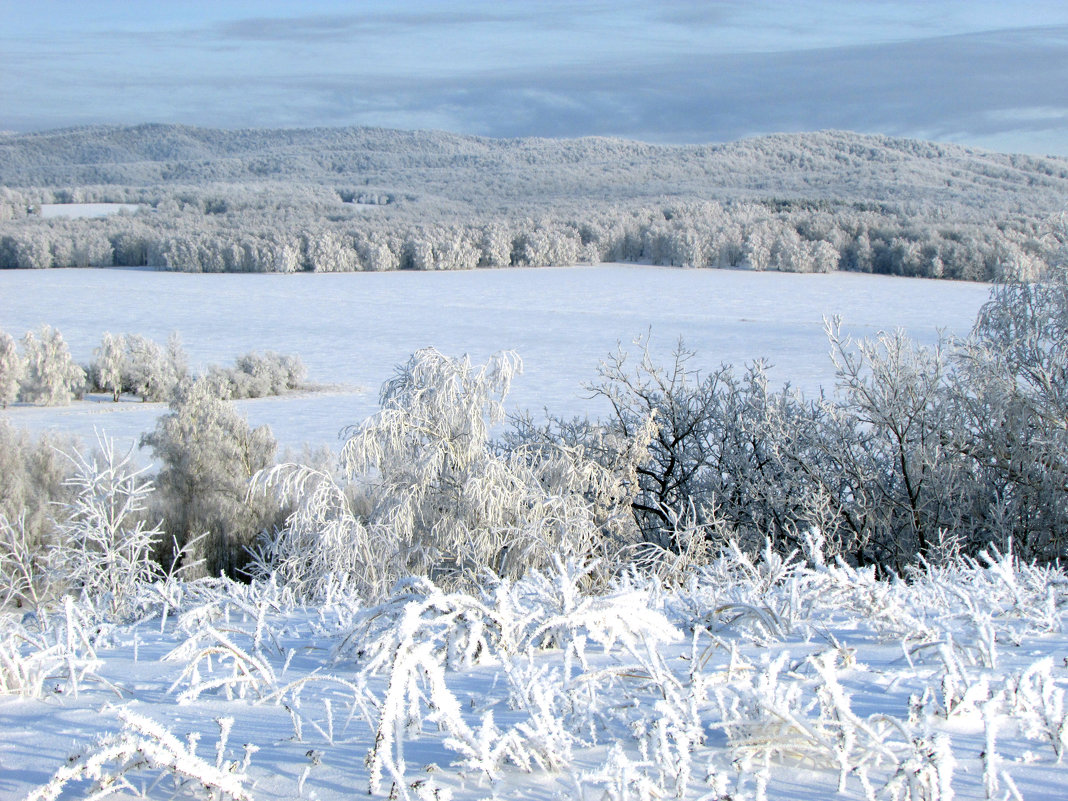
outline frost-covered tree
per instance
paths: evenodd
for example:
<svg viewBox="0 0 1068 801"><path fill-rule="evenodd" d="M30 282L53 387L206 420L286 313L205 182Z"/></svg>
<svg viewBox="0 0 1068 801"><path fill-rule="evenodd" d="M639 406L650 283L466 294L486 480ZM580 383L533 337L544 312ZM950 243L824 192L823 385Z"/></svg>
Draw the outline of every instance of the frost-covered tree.
<svg viewBox="0 0 1068 801"><path fill-rule="evenodd" d="M276 444L268 426L251 428L228 401L219 398L206 380L185 380L176 388L167 414L158 419L154 431L142 437L141 444L151 448L153 455L162 465L157 477L158 499L167 534L174 538L180 548L203 533L209 533L202 554L208 574L235 574L248 558L245 549L270 518L271 508L263 498L254 501L247 499L249 478L273 462Z"/></svg>
<svg viewBox="0 0 1068 801"><path fill-rule="evenodd" d="M961 346L957 361L959 372L954 381L961 425L968 436L963 451L972 461L979 497L986 499L981 524L986 536L1004 546L1011 536L1018 551L1027 557L1048 560L1068 557L1068 280L1063 269L1052 271L1043 283L1010 283L994 288L990 301L982 308L971 337Z"/></svg>
<svg viewBox="0 0 1068 801"><path fill-rule="evenodd" d="M666 363L656 363L645 346L636 359L620 348L602 363L599 380L589 386L590 391L607 399L612 412L604 425L626 437L651 416L656 424L646 459L637 468L639 487L631 508L645 541L675 553L691 548L695 529L717 538L720 526L746 544L758 544L768 539L787 552L798 545L799 532L817 521L819 496L798 461L809 462L809 454L802 455L812 433L819 411L790 391L771 391L763 364L757 363L740 372L726 364L705 374L694 366L695 353L680 342Z"/></svg>
<svg viewBox="0 0 1068 801"><path fill-rule="evenodd" d="M166 347L137 334L125 335L125 352L123 386L141 397L143 401L159 401L167 399L174 388L187 373L186 358L177 335L172 334Z"/></svg>
<svg viewBox="0 0 1068 801"><path fill-rule="evenodd" d="M864 546L863 560L898 569L917 557L937 562L944 547L943 538L960 532L970 514L967 472L958 455L964 445L947 379L951 364L943 342L932 348L919 347L899 331L854 343L842 336L835 322L827 326L837 378L838 396L820 436L820 444L832 472L845 483L837 489L844 509Z"/></svg>
<svg viewBox="0 0 1068 801"><path fill-rule="evenodd" d="M101 344L94 351L96 382L99 387L112 393L113 401L117 402L124 388L123 379L127 371L126 362L126 347L125 338L121 335L114 336L109 332L105 332L102 337Z"/></svg>
<svg viewBox="0 0 1068 801"><path fill-rule="evenodd" d="M581 448L526 443L499 451L490 440L490 429L503 419L503 399L521 363L515 353L498 353L482 366L428 349L416 353L381 390L381 410L351 432L341 454L347 477L364 497L364 514L358 514L346 489L327 474L297 465L282 466L261 477L263 484L276 486L295 508L285 527L266 541L262 570L278 572L306 589L324 576L314 573L333 566L368 595L380 595L397 579L412 572L452 586L477 580L483 571L514 577L549 563L553 554L618 556L634 539L628 506L636 485L634 469L644 453L652 429L645 425L626 441L613 443L617 458L607 467L587 458Z"/></svg>
<svg viewBox="0 0 1068 801"><path fill-rule="evenodd" d="M14 338L5 332L0 331L0 408L6 408L8 404L17 400L19 388L24 369L24 362L19 354Z"/></svg>
<svg viewBox="0 0 1068 801"><path fill-rule="evenodd" d="M21 384L20 397L25 401L47 406L68 404L70 400L84 391L86 376L84 370L73 361L68 348L59 331L45 324L36 333L27 331L22 341L22 348L25 361L25 368Z"/></svg>

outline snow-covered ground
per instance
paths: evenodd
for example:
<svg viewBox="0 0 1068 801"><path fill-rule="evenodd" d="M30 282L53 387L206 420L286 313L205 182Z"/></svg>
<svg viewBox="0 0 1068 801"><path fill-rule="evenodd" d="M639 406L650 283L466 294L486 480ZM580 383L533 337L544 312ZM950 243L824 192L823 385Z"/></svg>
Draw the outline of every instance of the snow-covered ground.
<svg viewBox="0 0 1068 801"><path fill-rule="evenodd" d="M41 204L40 211L41 216L45 218L90 218L103 217L121 212L134 213L142 207L138 204L118 203L69 203L65 204Z"/></svg>
<svg viewBox="0 0 1068 801"><path fill-rule="evenodd" d="M589 595L583 569L565 564L518 582L486 586L479 594L445 593L424 580L411 580L380 605L367 608L340 590L301 606L275 585L169 584L126 588L133 622L116 623L75 602L46 615L0 618L0 798L94 798L90 778L112 783L120 798L344 799L365 796L426 801L502 799L773 801L780 799L1063 800L1067 773L1060 757L1068 744L1068 594L1064 572L1031 568L994 553L986 564L933 569L896 583L876 582L870 572L821 562L816 548L807 559L729 555L672 584L631 576Z"/></svg>
<svg viewBox="0 0 1068 801"><path fill-rule="evenodd" d="M587 267L497 270L441 273L416 272L274 275L198 275L140 270L82 270L0 271L0 328L19 338L26 330L48 323L61 331L78 361L88 362L104 331L138 333L163 342L172 331L179 332L195 368L227 363L250 349L300 355L312 381L336 386L326 393L240 402L240 408L254 425L268 423L284 446L335 444L339 430L364 418L377 408L377 389L414 350L428 346L481 361L499 349L515 349L522 357L526 371L513 385L509 409L572 415L602 413L582 387L596 378L598 363L621 342L633 351L633 339L650 334L654 352L666 357L680 336L699 354L693 365L704 370L763 358L772 363L771 378L813 392L834 382L822 320L840 314L846 330L860 337L900 327L922 342L934 342L938 329L965 335L990 289L985 285L852 274L807 275L613 265ZM62 409L11 408L2 414L16 425L35 430L56 429L91 439L96 428L129 443L151 428L160 406L93 402Z"/></svg>

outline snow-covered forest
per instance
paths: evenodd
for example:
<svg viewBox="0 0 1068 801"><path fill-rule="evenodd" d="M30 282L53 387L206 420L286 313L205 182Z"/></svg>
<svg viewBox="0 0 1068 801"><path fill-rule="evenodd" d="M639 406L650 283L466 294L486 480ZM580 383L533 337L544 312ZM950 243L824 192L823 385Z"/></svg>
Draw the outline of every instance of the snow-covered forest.
<svg viewBox="0 0 1068 801"><path fill-rule="evenodd" d="M0 454L6 491L0 509L0 701L2 790L13 798L64 798L111 792L152 797L338 798L364 792L394 798L702 798L1012 799L1058 797L1068 736L1065 555L1068 550L1068 280L1053 268L1042 282L998 284L968 337L923 347L896 332L854 342L828 324L837 391L813 398L770 385L760 365L699 372L685 347L663 361L636 350L609 355L590 384L612 411L600 420L505 415L521 355L502 351L482 363L426 349L413 354L382 387L379 412L349 428L343 450L279 463L269 430L251 428L205 380L181 382L166 413L143 439L161 467L149 477L107 441L77 449L0 426Z"/></svg>
<svg viewBox="0 0 1068 801"><path fill-rule="evenodd" d="M993 153L951 145L838 132L768 136L723 145L661 146L605 138L499 140L431 132L405 132L371 128L225 131L150 124L131 128L95 127L0 137L0 267L153 266L192 272L338 271L564 265L617 261L700 267L745 266L752 269L823 273L833 269L976 280L1035 276L1064 243L1063 199L1068 188L1068 160ZM61 216L49 205L88 203L131 204L140 209L97 217Z"/></svg>

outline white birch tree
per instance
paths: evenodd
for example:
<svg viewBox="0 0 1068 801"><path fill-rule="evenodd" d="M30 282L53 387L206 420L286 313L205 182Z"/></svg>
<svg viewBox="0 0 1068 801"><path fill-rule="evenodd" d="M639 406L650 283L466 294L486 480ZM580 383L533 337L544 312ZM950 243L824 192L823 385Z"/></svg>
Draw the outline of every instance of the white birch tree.
<svg viewBox="0 0 1068 801"><path fill-rule="evenodd" d="M45 324L36 332L27 332L22 341L25 366L20 395L23 400L44 406L61 405L67 404L74 397L84 391L86 377L84 370L74 362L68 348L59 331Z"/></svg>
<svg viewBox="0 0 1068 801"><path fill-rule="evenodd" d="M123 389L123 378L126 371L126 344L123 335L113 335L109 332L105 332L102 337L101 344L94 352L98 386L102 389L111 391L114 403L118 401Z"/></svg>
<svg viewBox="0 0 1068 801"><path fill-rule="evenodd" d="M24 368L23 360L19 354L13 337L5 332L0 331L0 408L6 408L8 404L17 400L19 387Z"/></svg>

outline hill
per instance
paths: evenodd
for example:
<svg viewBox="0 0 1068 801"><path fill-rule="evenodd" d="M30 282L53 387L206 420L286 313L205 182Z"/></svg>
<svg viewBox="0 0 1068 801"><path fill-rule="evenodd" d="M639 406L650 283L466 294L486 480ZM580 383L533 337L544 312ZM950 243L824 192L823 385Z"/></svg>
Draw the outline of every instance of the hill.
<svg viewBox="0 0 1068 801"><path fill-rule="evenodd" d="M954 277L989 277L1000 257L990 256L996 234L1036 258L1047 258L1062 245L1048 218L1062 211L1068 191L1068 159L1001 154L951 145L835 131L773 135L714 145L664 146L617 139L490 139L437 132L358 128L285 130L217 130L174 125L143 125L131 127L100 126L0 136L0 266L63 266L79 244L55 244L69 235L97 240L81 262L105 263L124 264L134 260L179 269L243 269L221 254L222 246L250 236L272 255L242 257L244 269L343 269L498 266L612 258L705 266L739 265L779 269L828 268L830 252L815 253L818 241L835 250L837 267L928 275L949 268ZM137 221L139 246L116 242L130 220L42 222L34 212L40 203L121 202L150 206L155 216ZM316 256L314 242L328 232L350 256L330 259ZM168 259L165 231L197 242ZM930 246L933 232L957 244L975 241L987 248ZM47 240L52 262L45 265L44 245L25 244L35 237ZM293 258L282 256L278 237L287 238ZM191 257L202 244L219 258ZM368 253L381 245L391 253L378 259ZM418 234L430 227L447 228L448 234ZM798 238L807 253L787 254Z"/></svg>

